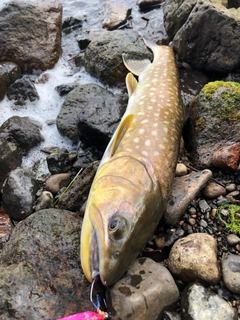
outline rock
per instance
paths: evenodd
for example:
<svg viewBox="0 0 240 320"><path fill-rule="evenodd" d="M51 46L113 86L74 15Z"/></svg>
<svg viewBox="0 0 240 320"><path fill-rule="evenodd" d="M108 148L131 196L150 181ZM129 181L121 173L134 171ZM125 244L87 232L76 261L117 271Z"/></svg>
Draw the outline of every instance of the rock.
<svg viewBox="0 0 240 320"><path fill-rule="evenodd" d="M84 22L80 19L72 17L70 17L66 18L63 22L62 27L62 31L67 34L71 33L72 31L76 29L80 29L82 27L83 23Z"/></svg>
<svg viewBox="0 0 240 320"><path fill-rule="evenodd" d="M206 214L204 213L209 212L211 211L211 207L210 207L205 199L201 199L198 204L199 206L199 210L200 208L201 213Z"/></svg>
<svg viewBox="0 0 240 320"><path fill-rule="evenodd" d="M61 32L62 6L58 0L39 0L29 3L23 1L19 2L11 1L0 10L0 36L1 40L0 47L0 61L11 61L19 65L22 71L31 73L34 70L42 70L51 69L59 59L61 52Z"/></svg>
<svg viewBox="0 0 240 320"><path fill-rule="evenodd" d="M165 313L164 311L163 320L181 320L181 319L180 315L176 312L166 311Z"/></svg>
<svg viewBox="0 0 240 320"><path fill-rule="evenodd" d="M0 215L0 250L2 249L5 244L9 239L14 228L14 226L9 216L3 212L1 212L5 210L1 210Z"/></svg>
<svg viewBox="0 0 240 320"><path fill-rule="evenodd" d="M92 162L101 160L102 156L103 156L103 152L101 152L95 147L91 147L84 150L80 149L78 152L78 157L73 166L74 168L78 170L81 168L87 168Z"/></svg>
<svg viewBox="0 0 240 320"><path fill-rule="evenodd" d="M63 96L67 94L74 89L80 85L75 83L69 83L71 84L66 84L60 85L56 87L55 86L55 90L60 94L58 95Z"/></svg>
<svg viewBox="0 0 240 320"><path fill-rule="evenodd" d="M125 24L131 13L131 7L125 3L121 3L113 1L111 2L104 3L103 7L102 12L104 15L104 19L102 23L102 27L108 29L108 30L112 30L121 26Z"/></svg>
<svg viewBox="0 0 240 320"><path fill-rule="evenodd" d="M36 100L39 100L40 98L35 87L35 86L29 77L30 76L25 75L20 79L16 80L13 84L10 85L7 91L7 96L9 100L15 100L13 104L18 105L22 106L26 104L28 100L32 102Z"/></svg>
<svg viewBox="0 0 240 320"><path fill-rule="evenodd" d="M68 150L64 149L58 149L54 151L45 159L47 159L48 171L49 169L50 173L54 175L60 173L64 173L68 171L72 168L72 164L69 158L70 154L69 154Z"/></svg>
<svg viewBox="0 0 240 320"><path fill-rule="evenodd" d="M207 289L200 284L192 284L185 288L181 300L182 320L198 320L203 319L220 320L236 320L238 319L237 315L235 311L230 304L218 295L212 291Z"/></svg>
<svg viewBox="0 0 240 320"><path fill-rule="evenodd" d="M188 170L186 166L182 163L177 163L176 169L175 176L178 177L182 176L187 175L188 172L186 171Z"/></svg>
<svg viewBox="0 0 240 320"><path fill-rule="evenodd" d="M107 31L100 34L99 37L94 38L85 50L84 59L86 70L92 75L96 77L102 82L111 86L123 84L128 71L125 67L122 60L122 53L126 53L134 59L144 59L149 58L150 60L152 56L145 45L142 39L137 32L130 30L115 30L111 32Z"/></svg>
<svg viewBox="0 0 240 320"><path fill-rule="evenodd" d="M240 144L238 143L234 143L230 145L225 145L218 149L213 153L212 160L212 164L216 167L225 170L237 170L240 156Z"/></svg>
<svg viewBox="0 0 240 320"><path fill-rule="evenodd" d="M75 143L79 142L78 131L78 126L79 116L81 111L88 102L94 97L105 97L103 98L113 97L113 94L109 91L97 85L93 84L84 84L86 85L81 85L77 87L68 93L59 113L57 117L56 124L59 131L62 135L66 136Z"/></svg>
<svg viewBox="0 0 240 320"><path fill-rule="evenodd" d="M37 200L36 202L35 211L38 211L44 209L52 208L53 206L53 196L51 192L47 191L43 191L40 196Z"/></svg>
<svg viewBox="0 0 240 320"><path fill-rule="evenodd" d="M27 117L13 116L7 120L1 125L0 130L0 137L4 137L7 140L16 144L19 148L25 152L28 152L32 148L36 146L41 143L44 139L40 132L39 127L34 123Z"/></svg>
<svg viewBox="0 0 240 320"><path fill-rule="evenodd" d="M184 230L181 228L176 229L174 228L169 229L171 230L167 230L167 232L158 234L155 240L155 243L158 248L161 248L168 247L172 246L175 241L184 236Z"/></svg>
<svg viewBox="0 0 240 320"><path fill-rule="evenodd" d="M76 178L71 185L71 186L66 193L62 194L61 198L59 198L57 203L54 207L60 208L64 208L71 211L79 211L80 209L86 201L88 196L91 185L99 164L99 161L96 161L83 170L83 172L78 176Z"/></svg>
<svg viewBox="0 0 240 320"><path fill-rule="evenodd" d="M149 9L148 10L152 7L156 7L154 6L159 5L165 0L137 0L137 5L138 5L140 10L145 10Z"/></svg>
<svg viewBox="0 0 240 320"><path fill-rule="evenodd" d="M217 253L217 243L213 236L203 233L195 233L187 236L176 241L173 246L170 252L168 264L170 272L181 279L183 281L187 283L197 281L208 284L216 284L219 282L221 274L218 266Z"/></svg>
<svg viewBox="0 0 240 320"><path fill-rule="evenodd" d="M33 207L36 193L39 188L39 186L36 180L33 175L32 171L26 168L17 168L11 171L8 176L3 185L2 192L3 206L7 214L13 219L17 221L23 220L28 216L33 213Z"/></svg>
<svg viewBox="0 0 240 320"><path fill-rule="evenodd" d="M57 194L62 187L67 187L70 182L71 178L71 175L68 173L58 173L60 174L55 174L50 177L46 180L45 185L46 190L51 192L53 194Z"/></svg>
<svg viewBox="0 0 240 320"><path fill-rule="evenodd" d="M78 215L66 210L47 209L36 212L16 226L10 240L8 241L3 250L0 261L0 294L1 320L19 319L29 319L33 320L46 319L53 320L85 310L91 310L92 306L89 299L89 285L85 279L80 268L79 259L79 236L81 228L81 219Z"/></svg>
<svg viewBox="0 0 240 320"><path fill-rule="evenodd" d="M213 153L224 145L231 145L240 141L240 124L239 120L240 116L240 83L217 81L214 82L211 82L204 86L200 93L192 103L190 117L188 121L187 129L184 133L185 147L190 152L193 165L198 168L207 168L211 165Z"/></svg>
<svg viewBox="0 0 240 320"><path fill-rule="evenodd" d="M21 77L21 71L19 67L19 66L14 63L10 62L2 62L4 63L0 63L0 102L4 97L8 88L13 82Z"/></svg>
<svg viewBox="0 0 240 320"><path fill-rule="evenodd" d="M240 21L239 8L229 7L227 2L220 0L212 1L208 0L198 1L194 1L184 0L176 1L168 0L164 6L165 16L165 27L171 38L173 37L173 47L182 60L190 64L193 68L198 69L212 70L220 72L227 72L238 69L240 62L240 58L238 54L238 47L237 40L240 34Z"/></svg>
<svg viewBox="0 0 240 320"><path fill-rule="evenodd" d="M169 198L164 215L164 219L166 223L172 225L176 224L181 216L186 210L188 206L191 202L205 185L212 176L212 172L209 170L204 170L200 172L192 172L186 176L178 177L174 178L173 184Z"/></svg>
<svg viewBox="0 0 240 320"><path fill-rule="evenodd" d="M1 190L3 183L7 176L10 171L17 168L17 167L21 165L22 159L22 155L20 151L17 146L13 143L12 142L8 142L5 138L0 136L0 190Z"/></svg>
<svg viewBox="0 0 240 320"><path fill-rule="evenodd" d="M228 193L236 190L236 188L237 188L235 183L231 183L227 185L226 184L226 188L225 186L227 193L228 191Z"/></svg>
<svg viewBox="0 0 240 320"><path fill-rule="evenodd" d="M234 255L230 253L222 260L222 268L223 280L227 288L232 292L238 294L240 294L240 256L238 255Z"/></svg>
<svg viewBox="0 0 240 320"><path fill-rule="evenodd" d="M240 243L240 239L237 235L233 234L229 234L227 237L227 241L229 245L235 245Z"/></svg>
<svg viewBox="0 0 240 320"><path fill-rule="evenodd" d="M225 196L226 194L226 189L222 186L219 184L215 182L211 181L211 182L207 184L207 185L203 190L203 194L206 198L211 199L213 199L219 197L220 195Z"/></svg>
<svg viewBox="0 0 240 320"><path fill-rule="evenodd" d="M149 318L153 320L160 319L165 309L165 310L170 308L177 302L179 295L178 289L170 273L164 266L153 261L147 258L140 258L130 267L125 277L120 280L110 288L111 302L112 306L109 311L111 314L113 320L127 319L131 320L132 319L144 320Z"/></svg>
<svg viewBox="0 0 240 320"><path fill-rule="evenodd" d="M118 98L112 97L95 97L90 100L82 110L79 117L78 130L79 137L85 148L93 146L97 148L100 152L104 152L113 134L119 123L124 112L122 107L119 102Z"/></svg>

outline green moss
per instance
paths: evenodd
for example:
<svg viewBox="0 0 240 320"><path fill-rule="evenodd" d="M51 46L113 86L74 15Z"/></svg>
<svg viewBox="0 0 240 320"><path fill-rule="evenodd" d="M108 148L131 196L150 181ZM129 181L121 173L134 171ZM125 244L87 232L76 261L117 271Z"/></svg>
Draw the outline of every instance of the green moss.
<svg viewBox="0 0 240 320"><path fill-rule="evenodd" d="M210 82L204 86L201 92L209 102L211 107L216 109L216 115L218 119L218 124L225 120L229 122L234 121L240 119L240 83L234 82L214 81L216 82ZM219 95L213 96L219 87L222 90L217 94Z"/></svg>
<svg viewBox="0 0 240 320"><path fill-rule="evenodd" d="M234 233L236 233L240 234L240 206L232 204L224 204L218 208L218 216L220 220L224 223L227 229ZM225 216L223 217L221 213L222 208L223 209L227 209L229 212L229 214L226 218Z"/></svg>
<svg viewBox="0 0 240 320"><path fill-rule="evenodd" d="M196 121L195 128L196 130L200 131L204 129L205 129L206 125L206 120L202 117L201 117Z"/></svg>

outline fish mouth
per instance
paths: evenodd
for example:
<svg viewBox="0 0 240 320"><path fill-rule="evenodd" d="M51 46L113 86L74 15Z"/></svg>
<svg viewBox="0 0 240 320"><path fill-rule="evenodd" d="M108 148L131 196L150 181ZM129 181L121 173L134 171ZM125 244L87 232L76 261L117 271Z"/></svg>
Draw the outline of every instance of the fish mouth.
<svg viewBox="0 0 240 320"><path fill-rule="evenodd" d="M93 228L91 236L91 251L90 264L92 280L93 280L99 276L100 275L99 266L99 254L98 241L97 237L96 230Z"/></svg>

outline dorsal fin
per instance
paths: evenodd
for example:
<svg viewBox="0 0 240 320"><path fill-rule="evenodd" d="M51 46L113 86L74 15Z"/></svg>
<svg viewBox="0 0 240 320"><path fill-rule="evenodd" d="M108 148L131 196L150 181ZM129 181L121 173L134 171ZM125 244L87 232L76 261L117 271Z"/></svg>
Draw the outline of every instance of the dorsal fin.
<svg viewBox="0 0 240 320"><path fill-rule="evenodd" d="M106 150L103 156L102 160L100 164L101 165L110 159L114 154L122 139L131 125L134 119L134 114L129 114L123 118L120 123L108 145Z"/></svg>
<svg viewBox="0 0 240 320"><path fill-rule="evenodd" d="M124 53L123 52L122 56L125 67L131 72L136 75L139 76L143 70L145 70L148 65L152 63L151 62L149 59L139 60L128 59Z"/></svg>
<svg viewBox="0 0 240 320"><path fill-rule="evenodd" d="M133 75L132 73L128 73L126 77L126 84L128 92L129 97L131 96L136 89L138 84L137 80L136 79Z"/></svg>

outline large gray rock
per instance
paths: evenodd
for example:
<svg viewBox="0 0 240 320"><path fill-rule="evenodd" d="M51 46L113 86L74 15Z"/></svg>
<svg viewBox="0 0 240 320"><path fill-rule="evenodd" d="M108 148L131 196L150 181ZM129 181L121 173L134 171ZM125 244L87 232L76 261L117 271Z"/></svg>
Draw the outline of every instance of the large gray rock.
<svg viewBox="0 0 240 320"><path fill-rule="evenodd" d="M13 82L21 77L21 74L20 67L14 63L10 62L3 62L5 63L0 63L0 99L1 101L4 97L6 93L7 89Z"/></svg>
<svg viewBox="0 0 240 320"><path fill-rule="evenodd" d="M92 75L96 77L105 84L114 85L118 85L124 82L125 77L128 72L122 61L122 54L126 53L134 59L144 59L148 58L151 59L152 55L148 50L139 34L137 32L130 30L116 30L111 32L106 31L101 33L99 37L95 37L88 46L85 52L84 59L86 70Z"/></svg>
<svg viewBox="0 0 240 320"><path fill-rule="evenodd" d="M198 320L203 319L220 320L237 320L238 318L237 314L230 304L218 295L212 291L207 289L200 284L193 284L187 287L186 287L183 293L181 300L182 320Z"/></svg>
<svg viewBox="0 0 240 320"><path fill-rule="evenodd" d="M37 180L35 179L31 170L24 168L18 168L11 171L8 176L3 185L2 192L3 206L7 214L13 219L17 221L23 220L28 216L33 213L33 207L35 199L36 192L38 191L39 187Z"/></svg>
<svg viewBox="0 0 240 320"><path fill-rule="evenodd" d="M8 141L3 137L0 137L0 190L1 190L3 183L7 176L10 171L17 168L17 167L21 165L22 159L22 155L19 149L16 144Z"/></svg>
<svg viewBox="0 0 240 320"><path fill-rule="evenodd" d="M79 256L79 250L81 223L81 218L77 215L66 210L47 209L39 211L24 220L16 226L12 234L11 238L4 247L0 259L0 316L1 320L13 320L28 319L35 320L44 319L55 320L59 318L93 308L89 300L89 285L85 279L80 267Z"/></svg>
<svg viewBox="0 0 240 320"><path fill-rule="evenodd" d="M18 147L26 152L27 152L32 148L42 142L44 139L40 132L39 127L35 124L27 117L25 117L13 116L7 120L1 125L0 130L0 137L2 137L11 142L15 143Z"/></svg>
<svg viewBox="0 0 240 320"><path fill-rule="evenodd" d="M98 150L103 151L106 149L107 145L111 138L117 126L120 121L125 109L126 103L124 107L119 103L119 99L115 97L95 97L90 100L82 110L79 117L78 129L79 137L83 143L85 147L90 147L95 146Z"/></svg>
<svg viewBox="0 0 240 320"><path fill-rule="evenodd" d="M212 70L222 72L227 72L238 69L240 65L239 45L240 29L240 8L226 8L228 1L218 0L213 1L207 0L200 0L196 1L192 0L178 1L167 0L165 6L165 25L171 38L173 38L173 47L181 58L195 68L199 69Z"/></svg>
<svg viewBox="0 0 240 320"><path fill-rule="evenodd" d="M76 143L79 141L78 132L78 125L79 117L80 113L83 108L88 102L90 100L94 97L105 97L103 98L113 97L113 94L107 90L97 85L93 84L84 84L86 85L81 85L71 91L67 96L61 108L60 112L57 117L56 123L58 129L61 134L66 136L74 142Z"/></svg>
<svg viewBox="0 0 240 320"><path fill-rule="evenodd" d="M240 256L238 255L236 255L230 254L223 258L222 263L222 268L223 278L224 282L228 289L234 293L239 294L240 294Z"/></svg>
<svg viewBox="0 0 240 320"><path fill-rule="evenodd" d="M62 11L62 6L58 0L37 0L33 2L17 1L12 1L5 5L0 12L0 36L1 40L0 45L0 61L12 61L19 65L22 71L31 72L35 69L45 70L53 67L58 60L61 52L61 33Z"/></svg>
<svg viewBox="0 0 240 320"><path fill-rule="evenodd" d="M211 165L213 153L224 145L230 145L240 141L240 84L235 82L215 81L217 82L211 82L204 86L199 95L191 103L189 124L184 128L187 129L184 133L185 146L191 154L191 157L195 167L200 168L207 168Z"/></svg>
<svg viewBox="0 0 240 320"><path fill-rule="evenodd" d="M112 309L109 310L111 313L113 320L127 319L132 320L138 319L139 320L144 320L149 319L154 320L161 319L164 311L175 305L179 297L178 289L170 273L163 265L159 264L148 258L140 258L129 269L125 277L119 280L110 290Z"/></svg>

